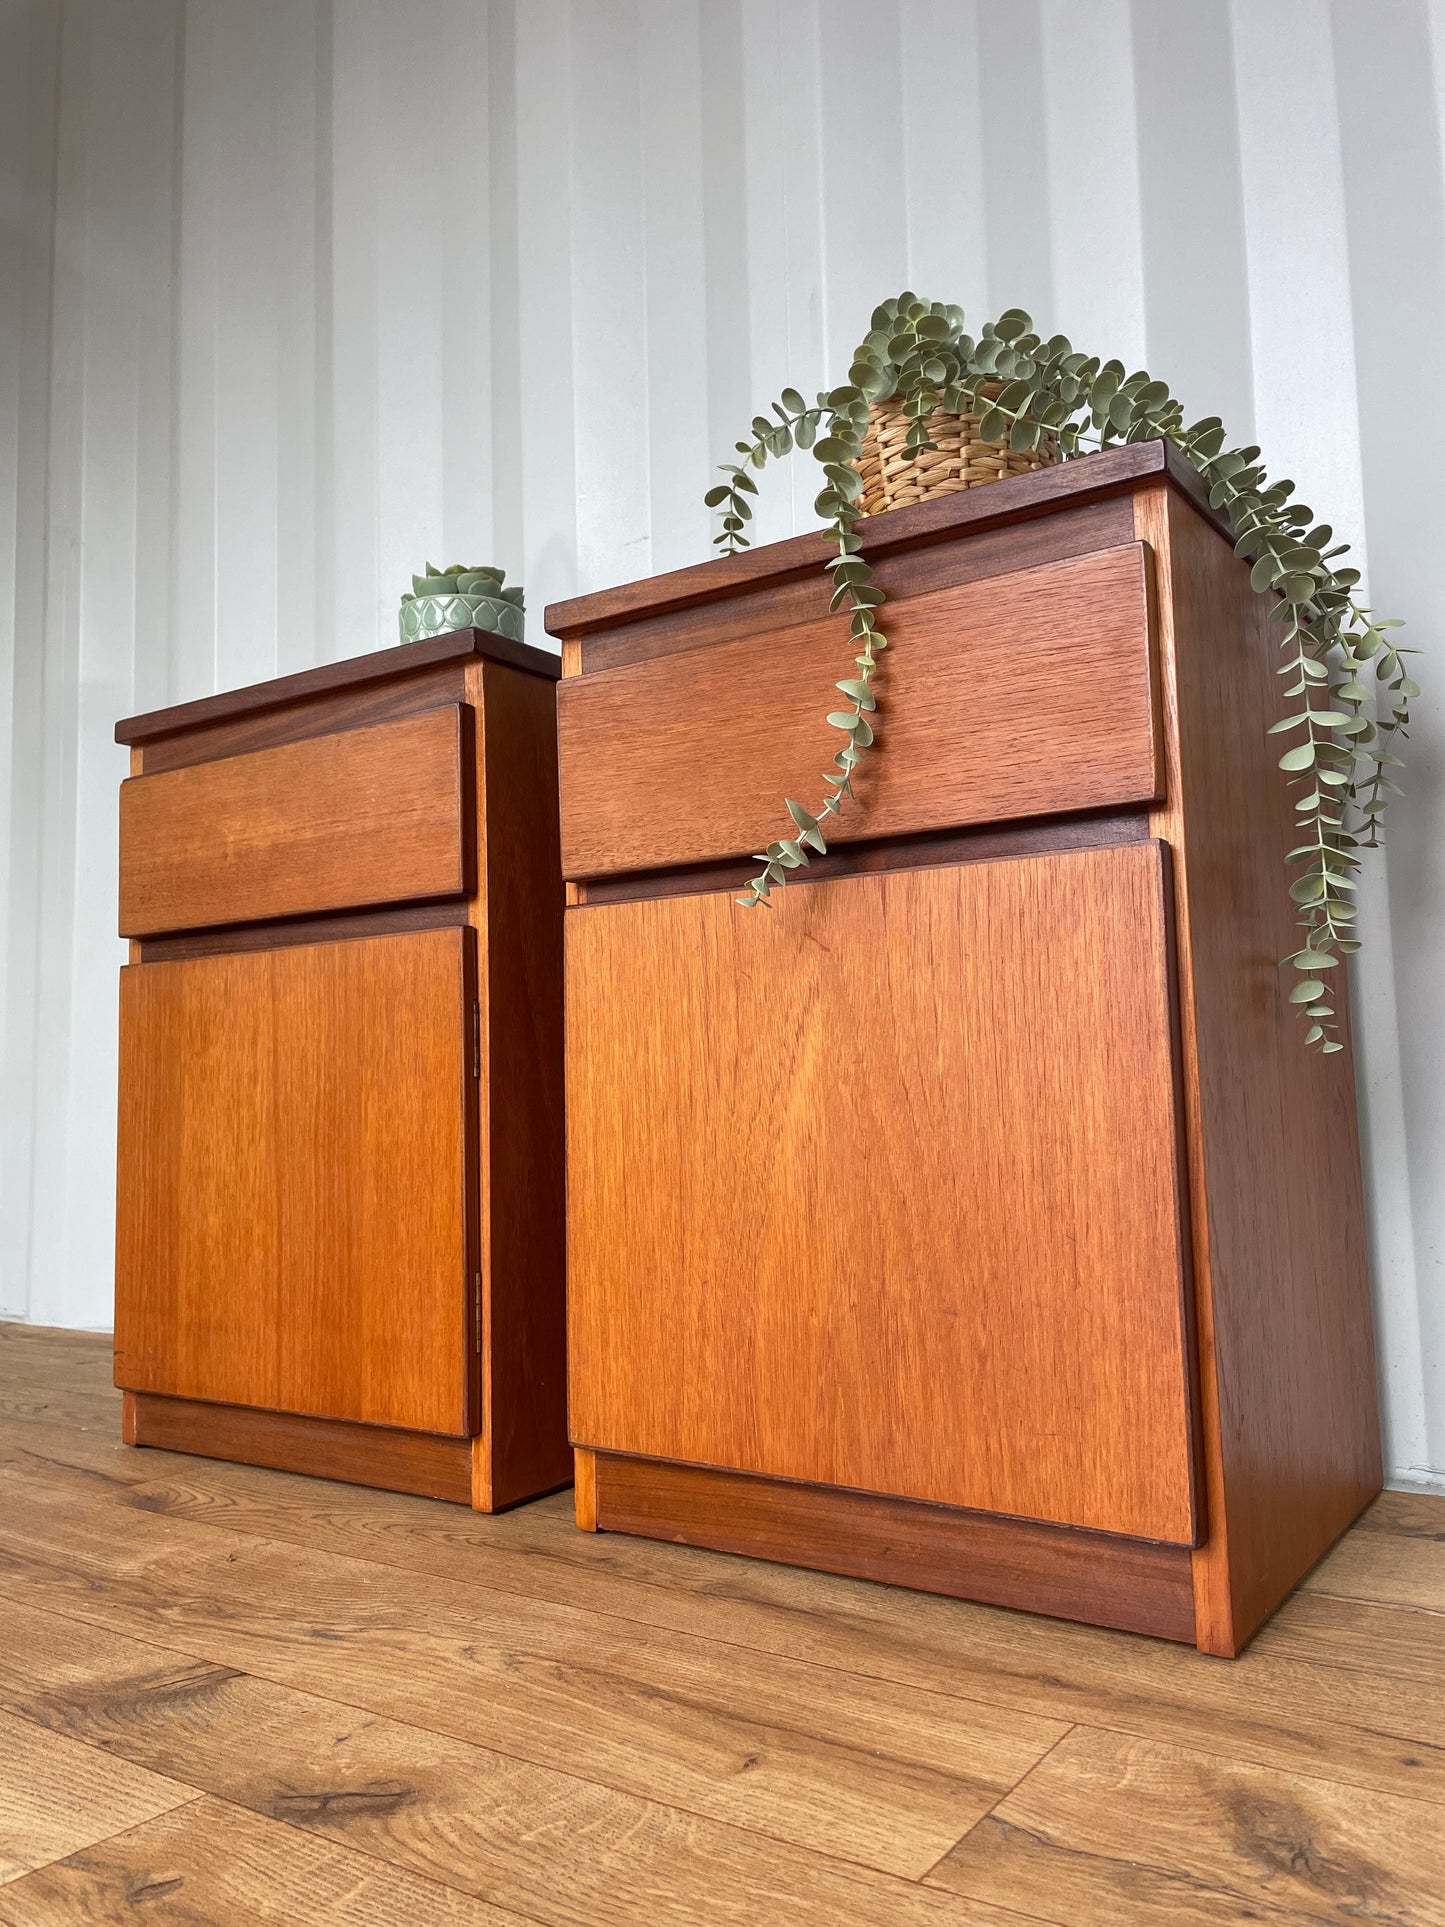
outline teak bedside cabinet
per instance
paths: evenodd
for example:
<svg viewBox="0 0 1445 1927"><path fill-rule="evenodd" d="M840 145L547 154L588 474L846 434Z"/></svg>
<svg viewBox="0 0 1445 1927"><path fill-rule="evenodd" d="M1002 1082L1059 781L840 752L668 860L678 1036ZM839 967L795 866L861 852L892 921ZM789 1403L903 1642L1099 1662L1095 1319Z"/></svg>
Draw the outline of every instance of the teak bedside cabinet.
<svg viewBox="0 0 1445 1927"><path fill-rule="evenodd" d="M468 629L121 722L134 773L121 789L120 933L132 940L121 989L115 1368L127 1441L306 1472L497 1509L571 1481L565 1417L561 951L562 886L556 833L555 656Z"/></svg>
<svg viewBox="0 0 1445 1927"><path fill-rule="evenodd" d="M802 537L549 609L546 626L564 642L559 727L566 913L570 1392L579 1524L709 1546L1167 1637L1232 1656L1382 1485L1352 1058L1308 1051L1277 960L1298 947L1287 889L1293 813L1268 730L1279 704L1272 625L1192 473L1159 443L1144 443L878 516L858 528L887 594L879 737L828 849L761 910L734 901L792 796L815 800L837 735L822 721L850 655L845 617L827 618L823 538Z"/></svg>

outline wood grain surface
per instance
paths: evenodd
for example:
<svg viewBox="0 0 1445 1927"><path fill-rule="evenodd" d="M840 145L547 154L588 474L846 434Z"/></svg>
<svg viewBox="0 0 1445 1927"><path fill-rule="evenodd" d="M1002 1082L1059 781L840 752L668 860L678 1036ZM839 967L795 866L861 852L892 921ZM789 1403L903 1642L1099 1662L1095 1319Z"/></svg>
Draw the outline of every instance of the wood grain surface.
<svg viewBox="0 0 1445 1927"><path fill-rule="evenodd" d="M558 845L555 691L553 683L491 661L470 665L471 694L483 724L477 771L479 820L484 826L482 890L472 909L486 981L480 986L481 1128L478 1156L482 1197L480 1399L484 1422L477 1463L476 1503L494 1509L570 1483L572 1467L566 1420L565 1228L562 939L563 891Z"/></svg>
<svg viewBox="0 0 1445 1927"><path fill-rule="evenodd" d="M474 1442L470 1438L324 1418L147 1393L126 1392L123 1423L125 1443L224 1459L466 1504L471 1503Z"/></svg>
<svg viewBox="0 0 1445 1927"><path fill-rule="evenodd" d="M467 930L445 930L127 968L122 971L115 1365L117 1383L131 1389L456 1434L471 1431L472 1294L465 1219L464 1112L471 1087L472 938Z"/></svg>
<svg viewBox="0 0 1445 1927"><path fill-rule="evenodd" d="M1147 808L1062 815L1037 820L874 839L856 844L837 843L811 857L806 881L812 883L839 877L904 869L934 868L951 864L1148 840L1151 816ZM577 903L599 904L652 897L727 891L737 895L757 870L755 858L628 873L569 885ZM161 939L162 947L185 945L191 938Z"/></svg>
<svg viewBox="0 0 1445 1927"><path fill-rule="evenodd" d="M1348 1927L1364 1918L1438 1927L1445 1922L1445 1836L1433 1807L1397 1796L1346 1788L1327 1778L1289 1775L1118 1734L1075 1730L929 1876L931 1882L980 1900L1047 1914L1062 1889L1072 1892L1080 1920L1276 1923L1301 1917Z"/></svg>
<svg viewBox="0 0 1445 1927"><path fill-rule="evenodd" d="M1311 1587L1304 1590L1288 1615L1275 1614L1256 1637L1268 1651L1282 1658L1327 1657L1335 1664L1363 1669L1430 1687L1445 1674L1445 1616L1413 1607L1410 1619L1375 1602L1332 1594ZM1381 1585L1389 1586L1389 1564L1382 1558ZM1347 1546L1352 1542L1348 1534L1339 1544Z"/></svg>
<svg viewBox="0 0 1445 1927"><path fill-rule="evenodd" d="M0 1600L0 1627L32 1656L22 1674L0 1665L0 1701L22 1706L50 1732L76 1736L126 1762L166 1763L197 1787L271 1820L543 1920L581 1927L644 1921L691 1927L701 1920L784 1920L822 1927L845 1921L877 1927L953 1921L959 1917L944 1896L653 1801L257 1678L192 1662L124 1637Z"/></svg>
<svg viewBox="0 0 1445 1927"><path fill-rule="evenodd" d="M31 1870L123 1829L135 1826L192 1798L190 1790L136 1765L112 1759L68 1738L53 1736L28 1721L0 1709L0 1888Z"/></svg>
<svg viewBox="0 0 1445 1927"><path fill-rule="evenodd" d="M168 771L412 717L464 701L468 661L458 661L312 696L278 708L264 707L228 715L143 742L132 750L132 774ZM140 758L140 772L133 765Z"/></svg>
<svg viewBox="0 0 1445 1927"><path fill-rule="evenodd" d="M574 1452L574 1518L578 1529L587 1532L594 1532L598 1529L596 1481L596 1453L587 1448L578 1447Z"/></svg>
<svg viewBox="0 0 1445 1927"><path fill-rule="evenodd" d="M1188 1544L1195 1534L1163 858L1149 843L790 887L766 918L718 895L582 907L568 912L568 1139L571 1426L574 1442L601 1450L705 1464Z"/></svg>
<svg viewBox="0 0 1445 1927"><path fill-rule="evenodd" d="M907 598L888 607L889 650L879 675L878 739L886 753L865 761L856 780L857 802L831 828L839 841L1152 800L1159 792L1155 671L1148 618L1147 556L1142 544L1131 545ZM840 735L823 720L851 658L845 617L744 634L733 641L563 681L558 690L563 866L571 878L751 853L776 834L783 795L815 799ZM728 781L708 786L706 809L682 807L713 755L720 723L729 736Z"/></svg>
<svg viewBox="0 0 1445 1927"><path fill-rule="evenodd" d="M309 1923L316 1927L496 1927L523 1927L522 1917L460 1894L455 1888L413 1876L221 1801L203 1798L47 1867L11 1889L0 1889L0 1922L6 1927L52 1927L63 1921L75 1927L109 1927L110 1923L140 1918L174 1927L228 1927L228 1923Z"/></svg>
<svg viewBox="0 0 1445 1927"><path fill-rule="evenodd" d="M472 875L470 799L465 795L472 718L458 705L409 718L124 781L120 794L120 933L135 936L467 892Z"/></svg>
<svg viewBox="0 0 1445 1927"><path fill-rule="evenodd" d="M633 1533L832 1572L1194 1643L1195 1627L1190 1556L1187 1548L898 1499L645 1459L578 1451L577 1523L584 1528Z"/></svg>
<svg viewBox="0 0 1445 1927"><path fill-rule="evenodd" d="M1175 851L1184 1075L1209 1509L1215 1528L1195 1559L1201 1640L1210 1652L1234 1653L1381 1487L1373 1339L1352 1052L1323 1057L1309 1050L1286 995L1295 976L1277 962L1299 946L1284 855L1296 843L1290 794L1276 765L1279 741L1266 733L1279 712L1278 626L1229 545L1173 490L1153 490L1136 498L1136 527L1158 557L1169 803L1152 820ZM1335 999L1348 1044L1348 1002L1343 982Z"/></svg>
<svg viewBox="0 0 1445 1927"><path fill-rule="evenodd" d="M153 1530L125 1549L94 1499L45 1508L19 1497L6 1479L0 1521L0 1593L115 1632L524 1760L909 1880L919 1877L1061 1737L1066 1724L937 1690L920 1691L595 1614L586 1615L462 1581L444 1581L176 1522ZM91 1547L68 1580L55 1569L60 1536L89 1532Z"/></svg>
<svg viewBox="0 0 1445 1927"><path fill-rule="evenodd" d="M130 961L151 963L285 947L446 927L460 927L473 923L473 899L458 899L397 904L363 911L342 911L257 924L230 925L132 940Z"/></svg>
<svg viewBox="0 0 1445 1927"><path fill-rule="evenodd" d="M1303 1582L1305 1589L1340 1598L1358 1599L1424 1611L1431 1611L1445 1589L1445 1524L1438 1499L1430 1495L1386 1492L1360 1521L1360 1530L1343 1539Z"/></svg>
<svg viewBox="0 0 1445 1927"><path fill-rule="evenodd" d="M886 548L875 557L874 578L892 604L908 597L1127 544L1134 540L1132 501L1125 495L1061 507L1048 515L969 530L966 540L935 540L912 546ZM818 619L827 612L831 585L820 565L775 576L754 587L588 631L584 641L566 646L578 649L580 667L587 674L771 630L786 629ZM867 549L870 523L860 525ZM669 577L653 580L665 587Z"/></svg>
<svg viewBox="0 0 1445 1927"><path fill-rule="evenodd" d="M137 1574L150 1589L167 1570L173 1587L186 1583L201 1526L230 1554L219 1577L233 1580L260 1540L353 1562L353 1587L367 1597L378 1567L449 1582L426 1601L483 1590L552 1604L660 1630L989 1704L1129 1733L1445 1804L1445 1675L1377 1668L1374 1650L1418 1639L1422 1669L1432 1649L1422 1616L1384 1607L1345 1667L1314 1645L1305 1659L1278 1642L1297 1622L1293 1598L1235 1665L1204 1664L1187 1648L649 1540L576 1533L565 1494L495 1519L354 1487L333 1487L244 1467L125 1452L112 1427L35 1419L10 1422L0 1432L0 1497L17 1496L25 1511L0 1515L0 1591L168 1645L190 1637L174 1617L129 1618ZM1338 1626L1356 1625L1357 1601L1326 1607ZM1386 1641L1381 1621L1400 1630Z"/></svg>
<svg viewBox="0 0 1445 1927"><path fill-rule="evenodd" d="M1436 1921L1445 1794L1445 1675L1437 1657L1445 1575L1412 1566L1413 1606L1391 1605L1404 1559L1445 1542L1445 1499L1386 1493L1341 1544L1350 1594L1296 1593L1235 1664L1223 1667L1179 1646L651 1540L577 1533L564 1495L494 1518L389 1493L119 1446L104 1338L0 1326L0 1709L33 1731L33 1758L80 1821L59 1862L0 1887L0 1920L242 1920L426 1922L438 1891L552 1927L862 1922L862 1927L1118 1927L1124 1922ZM116 1769L180 1785L199 1823L161 1834L111 1818ZM964 1821L917 1878L866 1863L895 1814L917 1865L949 1824L936 1794L951 1776ZM840 1736L855 1681L854 1757L820 1753L811 1783L802 1762L828 1731ZM906 1761L928 1758L923 1815L910 1814ZM768 1781L742 1825L719 1810L740 1812L758 1775Z"/></svg>

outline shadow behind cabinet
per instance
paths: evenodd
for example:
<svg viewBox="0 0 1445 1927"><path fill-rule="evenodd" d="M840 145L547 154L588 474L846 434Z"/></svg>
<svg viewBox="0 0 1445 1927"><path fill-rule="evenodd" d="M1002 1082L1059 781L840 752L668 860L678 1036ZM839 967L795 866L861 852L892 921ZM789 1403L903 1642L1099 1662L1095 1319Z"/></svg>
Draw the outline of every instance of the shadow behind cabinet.
<svg viewBox="0 0 1445 1927"><path fill-rule="evenodd" d="M1186 470L1147 443L874 518L859 528L888 596L879 738L829 846L761 911L734 901L791 795L815 796L834 737L821 720L847 651L845 622L822 617L824 543L809 536L548 610L564 652L559 717L566 910L570 1377L580 1523L729 1549L1167 1636L1232 1655L1381 1485L1351 1056L1308 1052L1276 960L1296 947L1284 863L1293 817L1267 728L1278 706L1268 614Z"/></svg>
<svg viewBox="0 0 1445 1927"><path fill-rule="evenodd" d="M133 771L121 794L120 930L132 943L121 986L115 1373L127 1440L341 1478L495 1509L568 1482L563 1291L560 924L553 657L466 630L120 723Z"/></svg>

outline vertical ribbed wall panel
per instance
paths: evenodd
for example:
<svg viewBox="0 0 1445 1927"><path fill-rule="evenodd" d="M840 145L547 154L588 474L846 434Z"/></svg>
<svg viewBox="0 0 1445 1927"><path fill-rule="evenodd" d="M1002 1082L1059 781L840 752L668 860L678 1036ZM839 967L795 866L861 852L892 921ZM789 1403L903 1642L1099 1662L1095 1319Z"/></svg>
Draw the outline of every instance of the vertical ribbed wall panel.
<svg viewBox="0 0 1445 1927"><path fill-rule="evenodd" d="M907 283L982 315L1019 302L1087 348L1163 374L1196 412L1219 411L1357 545L1377 603L1405 616L1430 654L1444 614L1445 501L1427 466L1445 428L1445 371L1429 348L1445 311L1445 195L1441 166L1445 11L1426 0L1096 0L489 0L13 0L0 26L0 152L8 227L0 274L0 872L4 1090L0 1108L0 1314L82 1325L108 1324L113 1140L115 716L390 643L399 591L420 562L494 559L525 580L535 625L544 601L700 558L712 533L699 501L713 466L780 388L836 382L874 301ZM1445 937L1445 867L1438 852L1445 742L1438 701L1423 711L1392 856L1363 892L1370 945L1355 980L1391 1468L1397 1478L1445 1480L1444 1053L1433 994ZM798 462L763 479L756 534L765 541L811 524L815 478Z"/></svg>

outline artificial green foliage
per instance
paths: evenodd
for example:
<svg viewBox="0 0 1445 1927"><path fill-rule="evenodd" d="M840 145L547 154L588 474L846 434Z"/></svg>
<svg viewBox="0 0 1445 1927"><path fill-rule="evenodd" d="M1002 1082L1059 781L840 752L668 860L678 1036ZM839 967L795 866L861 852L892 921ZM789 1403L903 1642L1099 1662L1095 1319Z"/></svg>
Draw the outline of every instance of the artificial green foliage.
<svg viewBox="0 0 1445 1927"><path fill-rule="evenodd" d="M521 586L503 587L506 572L490 565L471 567L455 564L444 570L427 563L424 574L412 576L413 592L402 597L398 620L403 642L473 626L520 642L524 628L524 600Z"/></svg>
<svg viewBox="0 0 1445 1927"><path fill-rule="evenodd" d="M1358 849L1379 843L1398 741L1406 735L1410 702L1419 692L1389 634L1399 623L1380 620L1356 598L1359 573L1337 562L1347 550L1295 495L1292 481L1268 481L1257 447L1226 448L1223 424L1213 416L1187 426L1164 381L1076 352L1063 335L1041 340L1023 310L1009 310L971 337L960 308L904 294L877 307L843 386L818 394L813 406L790 387L773 406L774 419L759 415L705 502L724 511L716 545L730 552L746 546L755 470L797 448L811 449L825 476L815 505L838 552L827 568L833 584L832 611L848 610L857 673L837 683L847 703L826 718L842 737L817 817L790 797L791 834L769 844L742 904L768 906L771 890L826 847L822 826L853 796L852 774L875 741L873 677L887 638L877 626L885 598L860 552L860 457L872 402L901 396L910 422L906 445L912 456L932 446L928 423L937 413L979 415L981 436L1024 452L1052 430L1063 460L1120 443L1166 438L1193 464L1236 535L1236 552L1252 562L1252 587L1271 598L1271 616L1280 623L1284 714L1272 731L1297 738L1278 760L1294 793L1299 842L1287 859L1296 873L1288 886L1304 936L1300 949L1285 960L1300 974L1289 997L1308 1023L1306 1041L1328 1053L1341 1049L1326 973L1360 945L1354 934Z"/></svg>

